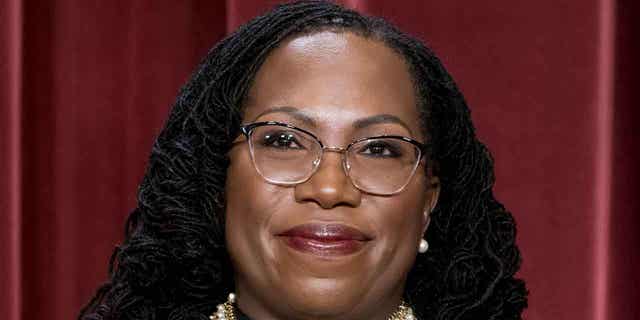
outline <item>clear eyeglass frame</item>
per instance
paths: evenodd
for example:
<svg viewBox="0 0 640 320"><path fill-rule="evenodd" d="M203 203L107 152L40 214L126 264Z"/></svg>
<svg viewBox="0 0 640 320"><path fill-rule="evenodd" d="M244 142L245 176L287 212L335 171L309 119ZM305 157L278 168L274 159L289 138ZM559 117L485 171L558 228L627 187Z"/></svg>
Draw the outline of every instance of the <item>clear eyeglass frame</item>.
<svg viewBox="0 0 640 320"><path fill-rule="evenodd" d="M371 194L387 196L396 194L402 192L410 182L414 175L421 161L427 153L429 146L416 140L404 136L396 135L381 135L356 139L343 148L325 146L319 138L313 133L301 128L286 123L274 121L262 121L241 125L240 129L249 144L250 156L254 167L263 179L272 184L286 186L294 186L305 182L311 178L319 168L324 152L334 152L341 153L343 170L350 181L356 188L363 192ZM287 182L275 180L268 177L261 171L260 167L256 162L253 143L251 138L256 129L265 126L278 126L304 133L314 139L320 148L319 153L313 163L312 169L302 178L298 180ZM388 192L380 192L359 184L351 175L351 165L347 156L351 147L365 141L373 139L392 139L410 143L415 149L417 153L415 161L410 172L406 178L406 181L392 191Z"/></svg>

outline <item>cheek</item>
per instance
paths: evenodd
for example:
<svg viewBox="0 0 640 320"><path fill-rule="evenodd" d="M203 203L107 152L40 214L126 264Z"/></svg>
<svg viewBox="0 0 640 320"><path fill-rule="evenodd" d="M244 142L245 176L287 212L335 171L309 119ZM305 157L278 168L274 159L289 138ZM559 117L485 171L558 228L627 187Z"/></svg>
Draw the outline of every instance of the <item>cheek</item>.
<svg viewBox="0 0 640 320"><path fill-rule="evenodd" d="M406 199L399 197L388 203L385 203L384 208L379 208L380 220L380 227L385 255L402 255L411 256L413 255L420 237L422 228L422 214L417 202L411 200L415 199Z"/></svg>
<svg viewBox="0 0 640 320"><path fill-rule="evenodd" d="M264 260L269 253L265 245L270 234L268 227L275 212L286 198L286 189L266 183L256 171L247 152L243 150L230 155L231 163L227 171L227 181L225 189L226 199L226 220L225 231L228 250L236 266L242 270L248 263L255 264L255 258Z"/></svg>
<svg viewBox="0 0 640 320"><path fill-rule="evenodd" d="M385 257L381 260L389 259L395 263L397 262L396 266L403 269L410 268L414 260L419 242L422 235L422 230L424 221L423 208L426 198L425 185L422 175L416 174L410 185L402 192L389 198L381 199L377 203L372 211L377 213L378 226L382 237L381 239L380 254Z"/></svg>
<svg viewBox="0 0 640 320"><path fill-rule="evenodd" d="M252 221L257 222L265 219L270 216L269 210L275 209L274 205L280 200L279 193L276 186L266 183L256 171L246 148L238 147L238 150L230 154L230 165L227 170L227 177L225 189L226 199L226 215L227 221L243 220L247 222Z"/></svg>

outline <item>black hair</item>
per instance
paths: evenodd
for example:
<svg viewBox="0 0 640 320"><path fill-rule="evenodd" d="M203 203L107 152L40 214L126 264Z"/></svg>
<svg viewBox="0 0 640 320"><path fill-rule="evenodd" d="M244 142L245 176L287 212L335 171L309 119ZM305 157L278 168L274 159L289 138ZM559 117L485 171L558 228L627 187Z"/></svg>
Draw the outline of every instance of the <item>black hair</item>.
<svg viewBox="0 0 640 320"><path fill-rule="evenodd" d="M257 71L269 53L287 37L329 29L338 32L350 32L385 43L405 60L413 78L423 129L432 146L429 156L435 174L440 178L441 190L437 208L433 211L426 237L430 245L429 253L418 255L407 281L405 297L420 319L456 320L473 319L520 319L527 302L527 291L523 280L513 277L520 265L520 253L515 243L516 227L512 216L495 198L492 192L494 182L493 161L486 147L477 139L466 102L453 80L434 53L421 42L403 33L381 18L369 17L326 1L300 1L281 5L249 22L221 41L212 49L180 92L165 126L154 143L144 178L139 188L137 208L128 216L123 244L116 248L110 261L109 278L80 313L79 319L205 319L233 288L233 276L224 240L225 186L226 172L229 162L227 152L239 132L243 103Z"/></svg>

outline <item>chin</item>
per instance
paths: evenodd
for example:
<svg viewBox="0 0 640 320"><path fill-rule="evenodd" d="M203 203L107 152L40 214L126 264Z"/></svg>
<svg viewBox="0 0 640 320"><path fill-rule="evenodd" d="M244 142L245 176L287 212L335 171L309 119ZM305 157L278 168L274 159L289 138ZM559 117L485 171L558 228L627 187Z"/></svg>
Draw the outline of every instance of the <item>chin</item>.
<svg viewBox="0 0 640 320"><path fill-rule="evenodd" d="M283 288L290 306L295 312L319 318L323 317L336 316L347 313L358 304L364 293L360 288L362 283L354 279L353 280L337 278L304 278L293 281L291 287Z"/></svg>
<svg viewBox="0 0 640 320"><path fill-rule="evenodd" d="M274 282L283 296L281 300L287 301L290 308L297 313L306 315L311 318L334 317L348 313L363 300L365 295L374 283L375 277L371 274L375 267L375 252L373 243L368 243L360 250L348 254L326 255L296 250L287 245L282 243L283 239L277 239L272 243L276 246L271 248L274 257L272 268L268 268L273 274Z"/></svg>

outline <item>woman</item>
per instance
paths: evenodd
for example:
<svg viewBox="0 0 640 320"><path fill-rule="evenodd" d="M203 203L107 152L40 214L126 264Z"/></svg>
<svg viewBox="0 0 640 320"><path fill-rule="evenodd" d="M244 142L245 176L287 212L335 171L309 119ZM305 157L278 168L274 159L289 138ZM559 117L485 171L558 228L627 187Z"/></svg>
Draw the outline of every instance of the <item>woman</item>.
<svg viewBox="0 0 640 320"><path fill-rule="evenodd" d="M493 169L490 153L476 138L465 101L447 72L429 48L379 19L364 16L331 3L308 1L282 5L243 26L212 49L180 94L165 127L155 143L144 180L140 186L138 206L128 218L125 243L113 253L109 280L81 312L80 319L316 319L517 319L526 305L526 291L523 281L513 277L520 264L513 218L492 195Z"/></svg>

